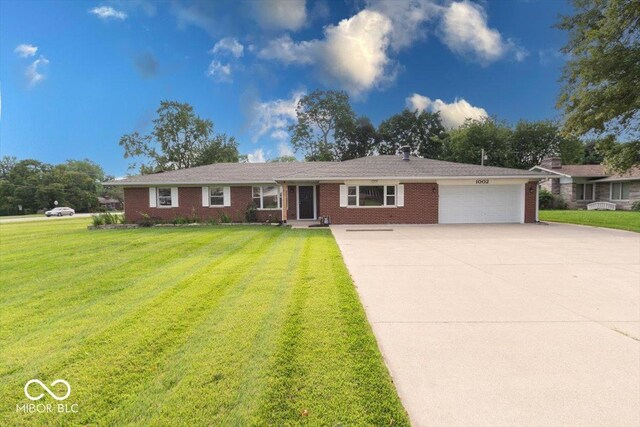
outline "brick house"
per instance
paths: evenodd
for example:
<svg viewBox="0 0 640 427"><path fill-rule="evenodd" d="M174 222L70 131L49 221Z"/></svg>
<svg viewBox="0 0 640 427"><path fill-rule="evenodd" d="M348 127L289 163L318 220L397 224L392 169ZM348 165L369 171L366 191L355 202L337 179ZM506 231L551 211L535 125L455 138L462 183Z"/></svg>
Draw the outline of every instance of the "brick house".
<svg viewBox="0 0 640 427"><path fill-rule="evenodd" d="M553 175L540 181L540 186L553 194L562 198L570 209L585 209L589 203L601 201L610 202L616 204L616 209L629 210L634 202L640 200L640 168L635 168L623 175L607 173L603 165L563 165L559 157L550 157L543 160L540 165L532 167L531 171L543 172Z"/></svg>
<svg viewBox="0 0 640 427"><path fill-rule="evenodd" d="M425 224L448 223L527 223L537 222L537 197L538 181L551 176L547 173L506 168L463 164L406 156L387 155L373 156L340 162L256 163L222 163L148 175L130 177L104 184L124 187L126 219L130 221L139 220L143 215L168 220L181 216L195 216L202 219L219 218L223 213L235 221L244 221L247 207L256 205L258 221L316 220L321 217L329 217L332 224Z"/></svg>

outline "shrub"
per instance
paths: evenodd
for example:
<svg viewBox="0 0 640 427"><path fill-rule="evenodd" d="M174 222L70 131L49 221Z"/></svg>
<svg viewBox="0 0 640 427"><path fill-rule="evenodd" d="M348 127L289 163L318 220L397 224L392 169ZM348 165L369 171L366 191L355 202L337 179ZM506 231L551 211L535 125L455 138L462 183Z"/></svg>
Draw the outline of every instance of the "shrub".
<svg viewBox="0 0 640 427"><path fill-rule="evenodd" d="M546 189L539 189L539 209L553 209L562 210L567 208L567 204L562 197L554 195Z"/></svg>
<svg viewBox="0 0 640 427"><path fill-rule="evenodd" d="M249 223L253 223L257 222L257 208L255 204L251 203L247 208L245 212L245 221Z"/></svg>
<svg viewBox="0 0 640 427"><path fill-rule="evenodd" d="M152 217L145 213L140 213L141 217L138 221L136 221L137 224L142 227L150 227L154 225L162 222L162 220L158 218Z"/></svg>
<svg viewBox="0 0 640 427"><path fill-rule="evenodd" d="M640 211L640 200L633 202L631 209L634 211Z"/></svg>
<svg viewBox="0 0 640 427"><path fill-rule="evenodd" d="M95 226L99 226L104 225L104 220L101 215L93 215L92 218L92 224Z"/></svg>
<svg viewBox="0 0 640 427"><path fill-rule="evenodd" d="M545 189L540 189L539 192L539 208L542 209L551 209L552 207L551 208L553 201L553 197L552 193Z"/></svg>
<svg viewBox="0 0 640 427"><path fill-rule="evenodd" d="M220 223L231 223L232 221L231 217L225 213L221 213L220 216Z"/></svg>
<svg viewBox="0 0 640 427"><path fill-rule="evenodd" d="M211 217L206 220L207 224L212 225L217 225L219 224L219 220L213 217Z"/></svg>
<svg viewBox="0 0 640 427"><path fill-rule="evenodd" d="M124 216L106 212L92 216L92 221L94 226L104 225L117 224L124 223Z"/></svg>

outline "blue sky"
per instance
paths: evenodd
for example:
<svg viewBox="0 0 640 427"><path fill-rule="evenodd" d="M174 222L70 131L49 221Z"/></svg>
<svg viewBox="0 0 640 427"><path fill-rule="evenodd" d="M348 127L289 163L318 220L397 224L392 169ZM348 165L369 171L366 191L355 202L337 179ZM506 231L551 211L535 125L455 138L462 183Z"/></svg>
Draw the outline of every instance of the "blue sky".
<svg viewBox="0 0 640 427"><path fill-rule="evenodd" d="M559 14L572 12L565 1L524 1L348 0L330 1L278 0L214 2L194 1L153 2L144 0L116 1L5 1L0 2L0 154L57 163L70 159L88 158L102 165L107 173L123 177L129 165L118 142L121 135L135 131L148 132L160 100L168 99L191 103L199 115L213 120L216 130L237 137L241 150L255 162L291 152L285 127L294 119L294 105L299 96L315 89L342 89L349 93L356 113L369 116L375 124L407 107L440 111L447 127L457 127L466 117L494 116L512 122L560 117L555 106L563 57L557 51L566 41L565 33L552 28Z"/></svg>

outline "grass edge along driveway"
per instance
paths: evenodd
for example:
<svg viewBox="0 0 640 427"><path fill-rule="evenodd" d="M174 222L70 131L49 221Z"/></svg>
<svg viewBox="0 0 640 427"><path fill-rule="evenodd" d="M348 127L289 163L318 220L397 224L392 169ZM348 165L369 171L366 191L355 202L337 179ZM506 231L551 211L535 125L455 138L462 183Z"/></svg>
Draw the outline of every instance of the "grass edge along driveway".
<svg viewBox="0 0 640 427"><path fill-rule="evenodd" d="M408 419L394 388L334 238L327 230L294 230L270 227L223 227L86 231L87 220L0 224L0 399L1 405L0 424L7 425L124 425L408 425ZM73 391L65 403L78 403L78 414L17 413L15 404L30 403L23 394L24 383L35 377L48 384L61 377L70 383ZM47 395L41 402L57 403Z"/></svg>
<svg viewBox="0 0 640 427"><path fill-rule="evenodd" d="M576 210L539 210L539 221L545 221L567 223L617 229L629 231L640 232L640 212L630 211L598 211Z"/></svg>

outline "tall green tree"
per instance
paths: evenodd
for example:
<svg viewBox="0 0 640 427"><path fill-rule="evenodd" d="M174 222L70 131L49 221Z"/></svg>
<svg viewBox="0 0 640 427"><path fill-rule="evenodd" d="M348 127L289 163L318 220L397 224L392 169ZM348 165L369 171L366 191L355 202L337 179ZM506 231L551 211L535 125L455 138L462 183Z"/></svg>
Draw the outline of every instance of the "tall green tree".
<svg viewBox="0 0 640 427"><path fill-rule="evenodd" d="M583 150L583 154L582 163L585 164L600 164L604 161L604 157L597 149L597 145L599 141L595 139L593 139L585 142Z"/></svg>
<svg viewBox="0 0 640 427"><path fill-rule="evenodd" d="M457 162L475 164L481 164L481 153L484 148L487 159L483 163L488 166L498 166L507 167L512 165L511 142L512 130L504 123L491 118L484 118L480 120L467 119L461 127L449 131L448 135L444 142L442 159Z"/></svg>
<svg viewBox="0 0 640 427"><path fill-rule="evenodd" d="M511 146L510 153L511 157L510 166L523 169L527 169L540 164L541 160L546 157L558 153L560 144L562 138L559 132L557 125L550 121L535 121L533 122L521 120L516 125L513 130L511 137Z"/></svg>
<svg viewBox="0 0 640 427"><path fill-rule="evenodd" d="M140 135L137 131L121 137L119 143L124 149L124 158L141 158L149 161L140 165L140 173L144 174L186 168L218 161L237 162L239 154L235 140L224 135L215 135L213 122L208 119L203 119L195 113L191 105L174 101L162 101L157 111L157 116L153 121L153 131L147 135ZM135 162L131 167L135 168Z"/></svg>
<svg viewBox="0 0 640 427"><path fill-rule="evenodd" d="M378 129L380 139L379 152L382 154L395 154L403 146L410 146L412 154L428 158L439 159L442 153L442 141L446 136L446 131L441 121L439 113L428 112L424 111L411 111L406 109L382 122Z"/></svg>
<svg viewBox="0 0 640 427"><path fill-rule="evenodd" d="M610 133L629 140L624 144L616 144L607 139L599 146L599 151L604 154L605 163L617 170L624 171L640 163L640 57L640 3L636 0L573 0L575 14L571 16L562 16L557 28L568 31L569 41L562 50L569 58L564 68L562 78L563 84L557 104L565 113L564 129L569 133L579 135Z"/></svg>
<svg viewBox="0 0 640 427"><path fill-rule="evenodd" d="M349 129L355 121L355 115L350 104L348 95L343 91L326 91L316 90L311 93L302 97L296 107L296 115L297 121L288 128L291 135L291 143L296 151L302 151L307 161L330 161L342 159L340 148L344 145L337 141L345 136L345 129Z"/></svg>
<svg viewBox="0 0 640 427"><path fill-rule="evenodd" d="M339 136L336 141L337 151L340 160L346 160L373 155L378 150L380 139L377 130L368 117L364 116L360 116L354 122L346 121L343 126L339 126L338 131Z"/></svg>

